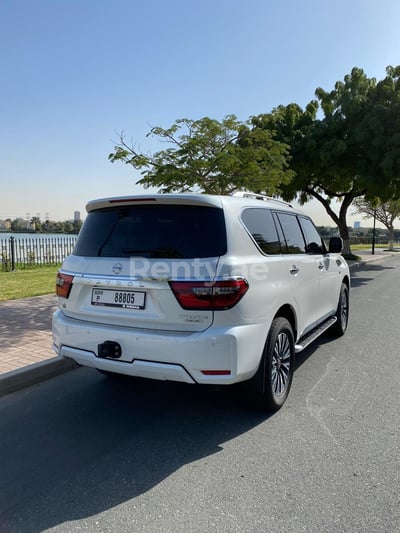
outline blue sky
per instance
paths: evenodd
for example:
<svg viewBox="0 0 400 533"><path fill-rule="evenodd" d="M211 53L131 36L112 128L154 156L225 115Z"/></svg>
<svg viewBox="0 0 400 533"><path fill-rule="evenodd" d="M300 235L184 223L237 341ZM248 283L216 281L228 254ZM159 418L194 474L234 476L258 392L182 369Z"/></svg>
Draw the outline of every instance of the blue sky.
<svg viewBox="0 0 400 533"><path fill-rule="evenodd" d="M91 198L146 192L135 184L139 176L131 167L118 163L111 164L107 158L121 130L144 151L160 149L160 143L145 136L152 125L169 126L178 118L200 118L204 116L220 119L228 114L236 114L242 121L280 105L295 102L303 106L313 98L317 86L329 90L355 66L363 68L367 75L382 79L387 65L400 65L400 2L395 0L147 0L0 0L0 218L49 215L52 220L72 218L75 209L85 213L85 204ZM321 223L331 223L320 208L304 206Z"/></svg>

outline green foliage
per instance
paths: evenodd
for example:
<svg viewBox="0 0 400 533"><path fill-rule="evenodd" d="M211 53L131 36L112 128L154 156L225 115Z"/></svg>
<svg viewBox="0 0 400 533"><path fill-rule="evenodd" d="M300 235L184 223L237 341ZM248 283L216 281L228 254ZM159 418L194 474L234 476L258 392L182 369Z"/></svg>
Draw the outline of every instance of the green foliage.
<svg viewBox="0 0 400 533"><path fill-rule="evenodd" d="M286 106L281 105L274 109L270 113L252 117L251 122L253 128L253 132L258 130L269 131L274 138L290 146L290 166L295 174L291 180L282 186L282 194L285 199L290 200L296 197L297 193L302 192L306 183L308 184L314 172L315 162L315 143L312 135L315 124L318 105L316 101L311 101L304 111L301 107L293 103Z"/></svg>
<svg viewBox="0 0 400 533"><path fill-rule="evenodd" d="M361 69L353 68L352 73L344 77L344 82L337 82L333 91L327 93L321 89L317 89L316 93L326 117L316 131L319 137L318 147L321 151L322 188L326 191L331 191L336 194L351 193L355 198L366 194L367 198L379 197L384 200L394 197L400 197L400 71L400 67L390 67L386 68L387 76L377 84L375 78L368 78Z"/></svg>
<svg viewBox="0 0 400 533"><path fill-rule="evenodd" d="M205 117L199 120L179 119L169 128L153 127L147 136L154 136L169 144L168 148L149 155L145 155L126 143L123 133L120 137L120 141L109 156L110 162L121 161L141 171L143 178L136 182L146 187L158 187L162 193L197 191L212 194L226 194L245 189L272 194L279 193L281 184L289 183L294 174L288 167L288 146L284 143L274 139L270 131L251 130L233 115L229 115L220 122L211 118Z"/></svg>
<svg viewBox="0 0 400 533"><path fill-rule="evenodd" d="M400 67L387 67L387 77L380 82L366 76L362 69L353 68L350 74L345 76L343 81L338 81L330 92L318 87L315 93L318 101L311 101L304 111L296 103L276 108L270 114L252 118L253 128L267 129L273 133L273 138L290 145L291 167L297 174L283 189L283 196L287 199L298 197L302 203L314 197L323 204L327 212L338 226L342 237L345 241L345 251L350 254L348 229L346 219L348 210L354 199L361 196L400 197L400 87L399 83ZM318 106L322 110L323 118L317 118ZM339 205L339 214L334 207L334 201Z"/></svg>
<svg viewBox="0 0 400 533"><path fill-rule="evenodd" d="M400 198L400 66L394 67L389 66L386 70L386 77L377 83L369 102L369 107L363 118L362 125L360 129L360 143L367 148L363 154L364 158L360 165L361 171L367 182L367 198L380 197L383 202L394 198Z"/></svg>

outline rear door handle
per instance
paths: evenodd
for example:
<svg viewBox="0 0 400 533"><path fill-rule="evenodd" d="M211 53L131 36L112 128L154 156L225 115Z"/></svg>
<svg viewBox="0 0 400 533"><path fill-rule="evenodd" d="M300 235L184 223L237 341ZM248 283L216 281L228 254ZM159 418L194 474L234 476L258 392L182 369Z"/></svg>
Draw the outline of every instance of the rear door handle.
<svg viewBox="0 0 400 533"><path fill-rule="evenodd" d="M322 262L321 261L318 265L318 268L321 270L325 269L324 268L324 266Z"/></svg>
<svg viewBox="0 0 400 533"><path fill-rule="evenodd" d="M292 265L292 268L291 266L290 272L292 275L296 275L299 271L299 270L296 265Z"/></svg>

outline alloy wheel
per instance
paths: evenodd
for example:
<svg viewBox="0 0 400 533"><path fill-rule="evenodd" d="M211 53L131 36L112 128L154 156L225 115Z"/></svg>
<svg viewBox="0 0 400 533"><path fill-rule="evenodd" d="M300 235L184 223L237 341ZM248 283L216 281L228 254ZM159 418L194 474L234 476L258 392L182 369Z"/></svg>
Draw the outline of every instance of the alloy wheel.
<svg viewBox="0 0 400 533"><path fill-rule="evenodd" d="M281 332L276 339L274 347L272 359L271 384L274 395L279 396L284 394L288 385L290 376L291 354L290 341L286 333Z"/></svg>

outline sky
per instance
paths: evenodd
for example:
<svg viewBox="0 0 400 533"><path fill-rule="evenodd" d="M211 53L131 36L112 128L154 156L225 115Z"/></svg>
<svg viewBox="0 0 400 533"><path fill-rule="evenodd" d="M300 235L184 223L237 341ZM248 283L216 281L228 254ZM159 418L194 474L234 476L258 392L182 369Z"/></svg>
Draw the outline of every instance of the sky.
<svg viewBox="0 0 400 533"><path fill-rule="evenodd" d="M198 119L205 116L219 120L232 113L244 122L252 115L270 112L274 107L295 102L303 107L313 98L317 86L329 90L357 65L370 77L384 78L386 65L400 65L400 2L396 0L53 0L0 0L0 219L33 216L55 220L71 219L76 210L84 217L86 202L93 198L146 193L142 187L135 184L141 175L130 166L107 161L119 134L124 130L127 140L146 153L165 148L157 140L146 136L152 126L168 127L178 118ZM316 201L302 207L320 225L335 225ZM363 219L349 216L349 222Z"/></svg>

